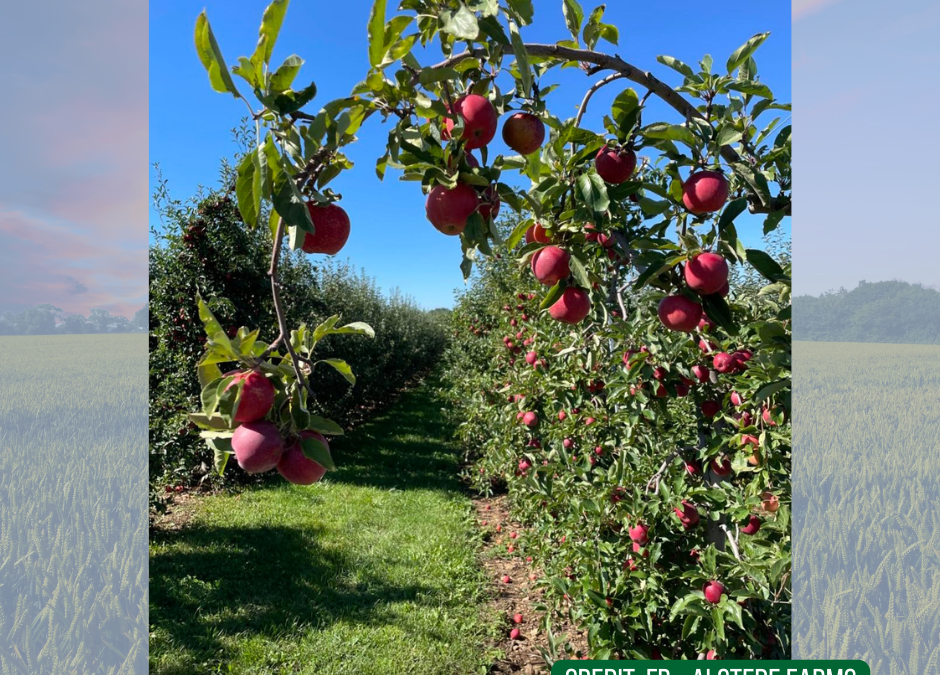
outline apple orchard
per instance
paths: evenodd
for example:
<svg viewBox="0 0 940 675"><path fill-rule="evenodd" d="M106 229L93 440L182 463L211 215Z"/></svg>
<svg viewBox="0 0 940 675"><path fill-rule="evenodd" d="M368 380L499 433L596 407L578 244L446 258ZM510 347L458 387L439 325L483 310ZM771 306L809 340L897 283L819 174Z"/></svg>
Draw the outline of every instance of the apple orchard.
<svg viewBox="0 0 940 675"><path fill-rule="evenodd" d="M527 525L513 545L544 571L547 625L560 613L587 632L592 658L789 658L790 619L790 262L741 243L735 226L744 212L770 236L790 214L790 126L774 113L790 111L759 78L754 54L769 34L753 35L719 67L706 55L696 69L668 55L656 59L674 72L675 86L597 47L601 41L617 46L619 30L604 21L604 5L588 13L574 0L560 3L570 35L554 44L525 43L521 30L535 20L532 0L402 0L396 11L377 0L369 17L367 46L371 68L348 96L307 113L316 85L293 86L303 61L293 55L274 69L270 57L289 3L275 0L265 11L255 52L228 69L204 12L197 21L194 41L213 88L249 105L257 143L240 159L235 189L239 214L249 228L270 227L273 244L269 274L279 333L271 343L246 326L230 337L200 297L200 315L208 337L198 368L204 409L192 415L222 470L231 454L245 473L276 471L293 484L309 485L333 468L327 436L343 433L336 423L314 414L314 367L327 364L355 383L350 363L315 356L318 341L332 334L375 335L364 323L287 326L279 290L278 267L283 245L317 256L340 253L353 226L329 182L352 164L343 152L362 124L378 119L388 125L388 142L374 168L381 179L390 168L415 184L415 199L424 199L429 236L449 236L461 247L467 288L458 298L444 373L467 454L468 477L481 492L507 491L516 518ZM552 70L578 68L586 77L584 99L574 119L560 119L550 112ZM580 126L592 95L607 85L619 89L599 131ZM644 118L650 96L665 102L675 115L664 122ZM515 154L492 156L488 149L497 133ZM246 82L256 101L243 97L233 75Z"/></svg>

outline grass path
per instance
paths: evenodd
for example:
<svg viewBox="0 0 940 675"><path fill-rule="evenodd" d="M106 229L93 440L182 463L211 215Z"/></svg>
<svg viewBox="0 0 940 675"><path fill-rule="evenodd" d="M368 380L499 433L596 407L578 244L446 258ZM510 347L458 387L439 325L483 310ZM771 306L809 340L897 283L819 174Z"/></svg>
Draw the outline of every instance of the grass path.
<svg viewBox="0 0 940 675"><path fill-rule="evenodd" d="M471 503L457 479L459 459L432 383L427 383L407 394L386 413L331 444L339 469L312 487L291 486L276 476L262 487L236 494L201 498L188 524L180 530L154 534L150 549L150 672L165 675L201 673L317 673L321 675L391 673L458 675L485 672L494 655L483 645L493 644L499 618L486 616L486 576L479 564L480 537L471 514Z"/></svg>

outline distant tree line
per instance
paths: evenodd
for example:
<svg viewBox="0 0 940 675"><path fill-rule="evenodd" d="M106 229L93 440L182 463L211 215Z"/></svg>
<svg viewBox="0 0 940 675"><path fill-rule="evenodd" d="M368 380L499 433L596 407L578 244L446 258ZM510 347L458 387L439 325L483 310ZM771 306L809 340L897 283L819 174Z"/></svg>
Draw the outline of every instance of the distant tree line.
<svg viewBox="0 0 940 675"><path fill-rule="evenodd" d="M920 285L897 281L869 283L861 281L856 289L848 291L844 288L827 292L818 297L805 295L795 297L792 303L793 325L793 339L801 341L912 344L940 344L940 292Z"/></svg>
<svg viewBox="0 0 940 675"><path fill-rule="evenodd" d="M16 314L9 311L0 316L0 335L42 335L140 332L148 330L149 316L147 307L142 308L136 312L130 321L126 317L113 315L105 309L92 309L88 317L78 314L65 315L62 309L50 304L39 304Z"/></svg>

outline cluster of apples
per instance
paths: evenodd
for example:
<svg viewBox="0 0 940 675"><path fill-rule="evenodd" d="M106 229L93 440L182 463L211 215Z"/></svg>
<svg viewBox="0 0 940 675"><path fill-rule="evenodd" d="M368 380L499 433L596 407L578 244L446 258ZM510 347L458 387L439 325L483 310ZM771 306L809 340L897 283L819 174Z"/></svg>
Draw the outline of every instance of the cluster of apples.
<svg viewBox="0 0 940 675"><path fill-rule="evenodd" d="M239 425L235 430L231 442L235 457L240 467L249 474L260 474L276 468L283 478L294 484L307 485L317 482L326 473L326 468L304 455L298 438L286 445L276 425L265 418L273 406L275 399L275 388L263 374L255 370L241 371L235 370L224 375L235 377L226 390L242 382L242 390L235 416L233 421ZM317 432L306 430L301 432L301 438L314 438L322 443L329 449L326 439Z"/></svg>
<svg viewBox="0 0 940 675"><path fill-rule="evenodd" d="M446 235L454 236L463 232L471 215L478 211L485 220L495 217L498 213L500 202L495 190L491 186L479 191L469 184L458 182L452 189L439 184L433 187L428 195L426 203L426 216L435 228ZM460 97L454 103L452 112L463 120L464 128L461 138L467 151L467 160L472 168L480 164L470 151L484 147L495 138L498 122L498 116L491 102L483 95L469 94ZM506 144L516 152L527 156L539 149L545 138L545 130L542 122L536 115L525 112L515 112L507 119L503 126L502 137ZM441 137L448 141L455 126L454 120L447 118Z"/></svg>
<svg viewBox="0 0 940 675"><path fill-rule="evenodd" d="M701 252L691 257L684 266L683 272L686 285L701 296L718 294L726 297L729 291L729 267L727 261L721 256L712 252ZM704 311L701 304L682 294L673 294L662 299L658 307L658 315L662 324L670 330L681 332L691 332L698 327L704 316Z"/></svg>

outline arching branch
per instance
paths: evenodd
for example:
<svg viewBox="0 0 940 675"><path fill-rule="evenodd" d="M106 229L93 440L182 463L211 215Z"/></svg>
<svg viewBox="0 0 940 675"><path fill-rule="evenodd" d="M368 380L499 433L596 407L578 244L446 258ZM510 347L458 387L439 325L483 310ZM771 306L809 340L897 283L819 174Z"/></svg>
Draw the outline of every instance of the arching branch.
<svg viewBox="0 0 940 675"><path fill-rule="evenodd" d="M590 87L586 93L579 107L575 122L575 127L578 127L587 109L587 106L594 93L604 86L614 81L625 77L624 73L614 73L600 80Z"/></svg>
<svg viewBox="0 0 940 675"><path fill-rule="evenodd" d="M695 118L705 121L705 116L693 105L671 87L647 72L641 70L615 55L610 55L594 51L578 49L551 44L525 43L526 52L531 56L552 58L567 61L593 64L592 72L603 70L611 70L649 90L674 109L685 119ZM444 61L429 67L434 69L452 67L469 58L487 58L487 53L480 48L453 55ZM782 200L778 198L768 207L757 201L749 199L749 212L754 213L768 213L784 207L786 215L791 215L791 206L789 200ZM720 153L727 163L735 163L743 161L740 156L731 146L722 146ZM586 99L594 94L590 89ZM608 77L600 82L607 83Z"/></svg>

